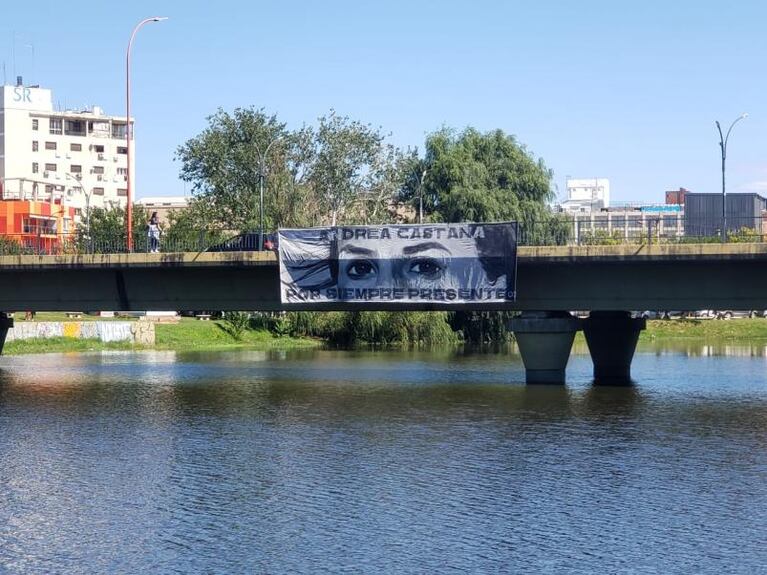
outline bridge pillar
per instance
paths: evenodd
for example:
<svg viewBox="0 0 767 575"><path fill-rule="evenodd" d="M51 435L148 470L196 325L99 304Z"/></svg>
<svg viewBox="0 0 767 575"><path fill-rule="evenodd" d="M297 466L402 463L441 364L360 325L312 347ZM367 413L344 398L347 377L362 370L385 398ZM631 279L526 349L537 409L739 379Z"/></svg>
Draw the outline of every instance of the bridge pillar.
<svg viewBox="0 0 767 575"><path fill-rule="evenodd" d="M592 311L583 323L584 333L594 366L594 383L608 385L631 385L631 364L640 332L646 327L646 320L642 318L632 318L630 312L622 311Z"/></svg>
<svg viewBox="0 0 767 575"><path fill-rule="evenodd" d="M14 324L13 318L8 316L8 314L4 312L0 312L0 355L4 347L5 341L9 330Z"/></svg>
<svg viewBox="0 0 767 575"><path fill-rule="evenodd" d="M566 378L565 371L576 331L581 329L581 319L572 316L567 312L523 312L520 317L511 319L508 327L514 334L526 372L526 384L564 384Z"/></svg>

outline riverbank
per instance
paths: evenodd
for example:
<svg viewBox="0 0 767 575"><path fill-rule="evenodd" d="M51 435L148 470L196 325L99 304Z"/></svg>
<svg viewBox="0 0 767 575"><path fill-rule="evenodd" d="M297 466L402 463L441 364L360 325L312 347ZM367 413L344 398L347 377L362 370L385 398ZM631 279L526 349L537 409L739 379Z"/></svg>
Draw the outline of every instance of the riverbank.
<svg viewBox="0 0 767 575"><path fill-rule="evenodd" d="M96 339L78 339L65 337L41 338L6 342L3 352L7 355L15 355L35 353L80 352L115 350L139 350L148 349L184 351L188 350L263 349L310 347L321 345L319 341L307 338L278 337L265 330L245 330L236 338L230 331L225 321L201 321L191 318L181 318L175 322L156 322L155 327L155 346L134 345L129 342L103 342ZM45 320L54 320L58 318L46 316Z"/></svg>
<svg viewBox="0 0 767 575"><path fill-rule="evenodd" d="M767 318L756 318L750 319L744 318L727 320L695 319L652 320L647 322L647 329L640 334L640 341L651 341L667 339L735 340L751 341L756 340L767 340Z"/></svg>
<svg viewBox="0 0 767 575"><path fill-rule="evenodd" d="M94 339L79 339L60 337L13 341L6 343L3 353L9 355L40 353L154 349L183 351L188 350L265 349L281 349L303 347L315 347L324 344L321 340L306 338L278 337L266 330L246 330L236 339L224 321L201 321L191 318L182 318L175 322L159 322L155 324L155 346L135 346L128 342L104 342ZM757 319L715 320L685 319L647 321L647 329L640 334L640 343L669 340L686 340L743 342L767 340L767 319ZM48 313L44 319L49 320L61 319ZM578 335L579 340L583 338L581 331Z"/></svg>

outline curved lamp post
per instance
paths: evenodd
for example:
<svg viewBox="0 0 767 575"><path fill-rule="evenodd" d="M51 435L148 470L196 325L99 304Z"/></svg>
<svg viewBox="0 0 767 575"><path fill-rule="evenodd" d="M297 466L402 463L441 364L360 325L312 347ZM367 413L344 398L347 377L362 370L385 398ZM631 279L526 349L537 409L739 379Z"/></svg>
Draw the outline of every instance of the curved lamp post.
<svg viewBox="0 0 767 575"><path fill-rule="evenodd" d="M423 190L424 180L427 173L427 169L424 169L421 174L419 181L419 200L418 223L423 225Z"/></svg>
<svg viewBox="0 0 767 575"><path fill-rule="evenodd" d="M151 17L143 20L136 25L131 34L126 54L126 113L127 171L126 181L127 183L127 207L126 211L127 225L127 247L128 251L133 251L132 222L131 154L132 129L130 119L130 63L131 49L134 38L139 29L148 23L167 20L167 17Z"/></svg>
<svg viewBox="0 0 767 575"><path fill-rule="evenodd" d="M260 160L259 165L259 220L258 251L263 251L264 239L264 192L265 170L265 162L269 152L272 147L281 137L277 136L269 142L263 153L257 143L254 143Z"/></svg>
<svg viewBox="0 0 767 575"><path fill-rule="evenodd" d="M748 116L747 112L743 114L734 120L724 136L720 125L719 121L715 121L720 137L721 158L722 180L722 219L721 242L726 243L727 233L726 206L726 197L725 170L727 147L728 140L731 132L736 123Z"/></svg>

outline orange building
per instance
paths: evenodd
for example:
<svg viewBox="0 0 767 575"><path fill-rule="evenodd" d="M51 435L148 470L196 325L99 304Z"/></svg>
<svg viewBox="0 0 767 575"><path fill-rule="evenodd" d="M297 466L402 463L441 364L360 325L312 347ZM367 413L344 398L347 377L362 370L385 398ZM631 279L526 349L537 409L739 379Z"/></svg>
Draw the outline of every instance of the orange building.
<svg viewBox="0 0 767 575"><path fill-rule="evenodd" d="M62 250L66 240L70 238L74 228L75 209L61 204L57 201L53 203L28 200L1 200L0 205L0 237L18 242L22 247L31 249L38 253L57 253Z"/></svg>

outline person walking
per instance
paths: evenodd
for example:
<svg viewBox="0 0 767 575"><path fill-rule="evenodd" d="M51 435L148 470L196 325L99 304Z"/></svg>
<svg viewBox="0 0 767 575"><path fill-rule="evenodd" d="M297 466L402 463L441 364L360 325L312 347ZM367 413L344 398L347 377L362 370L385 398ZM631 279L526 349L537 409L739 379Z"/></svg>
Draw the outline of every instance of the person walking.
<svg viewBox="0 0 767 575"><path fill-rule="evenodd" d="M151 216L147 228L149 253L155 253L159 252L160 238L162 232L156 210Z"/></svg>

